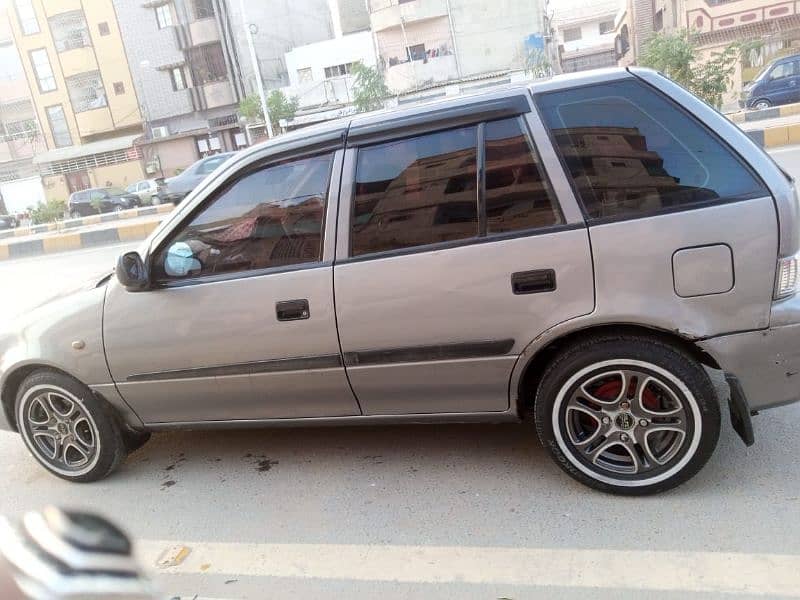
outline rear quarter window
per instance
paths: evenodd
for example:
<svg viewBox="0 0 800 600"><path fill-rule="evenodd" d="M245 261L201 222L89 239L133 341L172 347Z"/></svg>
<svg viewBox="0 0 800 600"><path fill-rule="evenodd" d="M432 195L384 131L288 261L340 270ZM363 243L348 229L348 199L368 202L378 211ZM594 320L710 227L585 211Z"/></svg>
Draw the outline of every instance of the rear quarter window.
<svg viewBox="0 0 800 600"><path fill-rule="evenodd" d="M695 207L715 202L761 197L770 194L747 165L700 122L654 90L639 81L622 81L542 94L536 99L542 116L577 192L587 217L592 219L629 218Z"/></svg>

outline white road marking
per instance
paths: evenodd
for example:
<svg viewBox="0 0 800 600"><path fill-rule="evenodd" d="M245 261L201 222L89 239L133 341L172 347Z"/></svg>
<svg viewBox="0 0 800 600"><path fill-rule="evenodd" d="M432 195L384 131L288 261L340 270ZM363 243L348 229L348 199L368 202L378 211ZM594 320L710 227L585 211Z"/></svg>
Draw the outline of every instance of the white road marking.
<svg viewBox="0 0 800 600"><path fill-rule="evenodd" d="M204 574L422 583L451 583L494 584L580 588L723 593L800 597L800 556L793 555L699 552L525 548L311 544L265 544L181 542L192 550L184 562L174 567L159 569L159 574ZM175 541L144 540L136 545L142 563L152 570L165 548L176 545Z"/></svg>

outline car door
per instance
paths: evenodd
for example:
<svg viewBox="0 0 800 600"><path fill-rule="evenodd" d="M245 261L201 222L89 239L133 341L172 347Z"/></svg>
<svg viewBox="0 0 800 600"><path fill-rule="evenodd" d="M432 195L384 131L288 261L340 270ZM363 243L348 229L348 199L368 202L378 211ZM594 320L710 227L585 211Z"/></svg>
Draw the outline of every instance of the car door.
<svg viewBox="0 0 800 600"><path fill-rule="evenodd" d="M155 288L134 294L114 284L109 288L104 317L104 336L109 367L120 393L146 423L255 420L300 417L349 416L360 412L349 387L341 360L333 307L332 266L336 202L342 150L294 158L265 166L245 167L212 192L153 249L148 259Z"/></svg>
<svg viewBox="0 0 800 600"><path fill-rule="evenodd" d="M136 194L142 204L149 204L151 196L150 187L150 181L143 181L138 184Z"/></svg>
<svg viewBox="0 0 800 600"><path fill-rule="evenodd" d="M392 140L359 137L359 126L352 125L341 198L350 200L351 208L340 210L334 282L340 339L349 379L365 415L509 411L509 378L520 353L536 336L562 321L591 312L594 305L592 267L587 232L573 198L559 204L528 129L537 123L526 95L510 99L509 109L524 113L499 120L464 124L464 107L458 107L458 128L446 121L430 125L434 129L408 138L405 131ZM568 195L564 180L554 183ZM480 106L469 118L480 119ZM441 110L429 113L439 117L448 112ZM556 160L551 149L546 149L550 161Z"/></svg>
<svg viewBox="0 0 800 600"><path fill-rule="evenodd" d="M99 212L107 212L112 210L112 205L108 194L103 190L92 190L89 194L89 209L91 213L97 213L99 207Z"/></svg>
<svg viewBox="0 0 800 600"><path fill-rule="evenodd" d="M772 104L785 104L794 101L795 94L797 91L797 81L794 79L796 74L794 61L776 64L768 75L768 86L766 95Z"/></svg>

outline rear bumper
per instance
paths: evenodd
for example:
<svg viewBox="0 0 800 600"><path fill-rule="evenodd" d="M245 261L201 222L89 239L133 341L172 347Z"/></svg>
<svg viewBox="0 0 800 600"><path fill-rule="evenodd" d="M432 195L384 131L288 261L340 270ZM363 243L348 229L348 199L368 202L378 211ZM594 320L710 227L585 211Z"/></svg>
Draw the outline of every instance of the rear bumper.
<svg viewBox="0 0 800 600"><path fill-rule="evenodd" d="M738 379L751 412L788 404L800 400L800 298L794 298L775 305L772 314L772 325L769 329L710 338L697 344L714 358L724 371Z"/></svg>

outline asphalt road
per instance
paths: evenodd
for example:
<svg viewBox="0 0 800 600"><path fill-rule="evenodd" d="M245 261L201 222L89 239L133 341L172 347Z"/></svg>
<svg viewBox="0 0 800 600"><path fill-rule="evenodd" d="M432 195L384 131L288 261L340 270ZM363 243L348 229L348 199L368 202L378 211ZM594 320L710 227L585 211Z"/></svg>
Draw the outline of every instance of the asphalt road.
<svg viewBox="0 0 800 600"><path fill-rule="evenodd" d="M800 592L800 404L764 412L754 420L757 444L746 449L725 420L719 447L704 470L684 486L660 496L641 499L622 498L596 493L572 481L550 462L530 425L425 426L169 433L157 435L110 479L91 485L68 484L45 473L26 452L16 434L0 433L0 513L12 515L50 503L99 511L123 525L140 543L141 556L166 593L219 598L587 598L637 598L797 597ZM75 280L109 267L124 246L0 263L0 315L23 310ZM166 570L154 567L157 556L172 546L186 546L191 552L183 564ZM800 147L776 152L776 159L800 177Z"/></svg>

